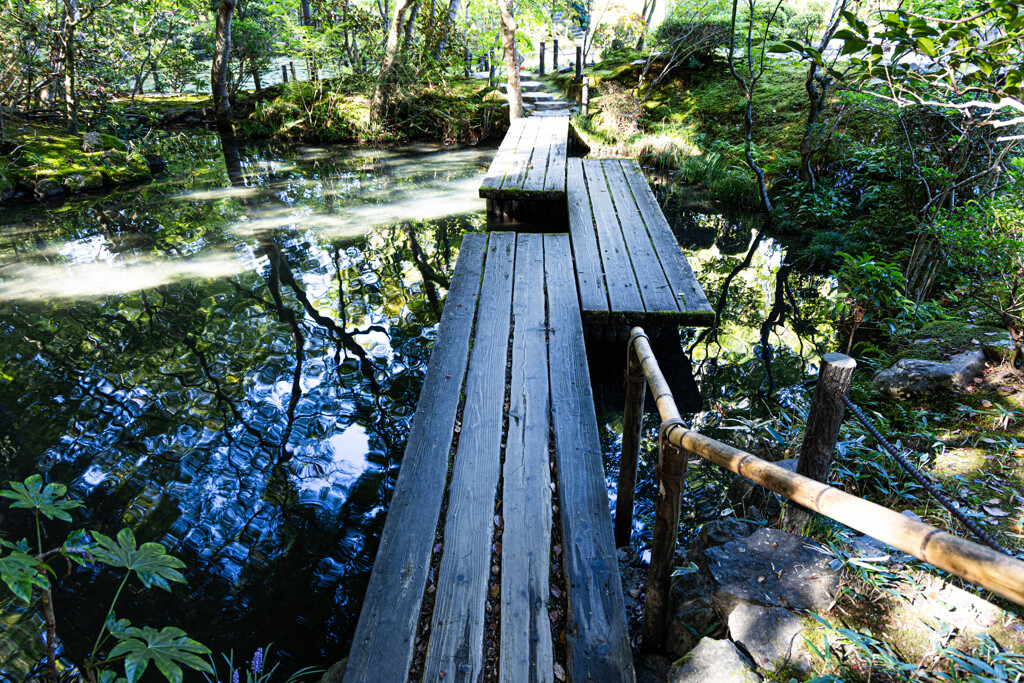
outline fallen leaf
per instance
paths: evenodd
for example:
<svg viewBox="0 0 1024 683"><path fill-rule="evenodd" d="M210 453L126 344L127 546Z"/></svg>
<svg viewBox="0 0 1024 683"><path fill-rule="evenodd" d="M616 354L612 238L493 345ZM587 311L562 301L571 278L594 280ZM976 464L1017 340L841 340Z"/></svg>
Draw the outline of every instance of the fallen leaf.
<svg viewBox="0 0 1024 683"><path fill-rule="evenodd" d="M564 669L557 661L554 665L554 674L558 681L563 681L566 679L566 673Z"/></svg>
<svg viewBox="0 0 1024 683"><path fill-rule="evenodd" d="M641 591L639 588L633 588L628 591L630 595L634 598L639 598Z"/></svg>
<svg viewBox="0 0 1024 683"><path fill-rule="evenodd" d="M492 584L490 590L490 594L492 598L497 598L500 593L500 584Z"/></svg>
<svg viewBox="0 0 1024 683"><path fill-rule="evenodd" d="M435 554L440 552L441 551L443 547L443 543L438 543L434 546L433 551L434 555Z"/></svg>
<svg viewBox="0 0 1024 683"><path fill-rule="evenodd" d="M503 520L501 516L499 515L495 515L494 518L494 525L499 528L503 528Z"/></svg>
<svg viewBox="0 0 1024 683"><path fill-rule="evenodd" d="M556 599L560 598L561 594L561 593L557 587L558 586L551 586L550 591L553 597L557 598Z"/></svg>
<svg viewBox="0 0 1024 683"><path fill-rule="evenodd" d="M983 505L982 508L990 515L994 517L1005 517L1010 514L998 508L992 507L987 505Z"/></svg>
<svg viewBox="0 0 1024 683"><path fill-rule="evenodd" d="M990 499L986 502L991 505L997 505L1001 504L1002 500L995 498L991 499Z"/></svg>
<svg viewBox="0 0 1024 683"><path fill-rule="evenodd" d="M984 408L991 408L993 405L990 401L986 400L982 399L984 400L981 400L980 405Z"/></svg>

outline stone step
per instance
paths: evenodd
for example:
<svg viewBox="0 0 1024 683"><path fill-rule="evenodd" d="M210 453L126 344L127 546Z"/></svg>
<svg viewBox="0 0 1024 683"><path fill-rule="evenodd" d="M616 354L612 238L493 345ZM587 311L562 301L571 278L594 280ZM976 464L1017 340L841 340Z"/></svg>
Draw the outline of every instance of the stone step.
<svg viewBox="0 0 1024 683"><path fill-rule="evenodd" d="M541 91L542 84L537 81L522 80L520 84L521 91L524 93ZM501 88L503 92L507 92L507 81L502 81Z"/></svg>
<svg viewBox="0 0 1024 683"><path fill-rule="evenodd" d="M542 117L562 117L570 115L575 110L536 110L531 113L531 116Z"/></svg>
<svg viewBox="0 0 1024 683"><path fill-rule="evenodd" d="M539 101L535 102L536 106L538 110L566 110L572 107L572 104L563 100L551 100L549 101Z"/></svg>
<svg viewBox="0 0 1024 683"><path fill-rule="evenodd" d="M552 94L544 92L525 92L521 94L524 102L528 101L536 103L543 101L552 101L554 98Z"/></svg>

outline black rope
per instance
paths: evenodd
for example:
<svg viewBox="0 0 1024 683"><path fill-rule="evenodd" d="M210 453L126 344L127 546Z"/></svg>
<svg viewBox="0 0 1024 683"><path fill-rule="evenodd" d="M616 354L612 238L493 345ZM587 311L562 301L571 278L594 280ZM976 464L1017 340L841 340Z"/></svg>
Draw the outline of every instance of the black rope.
<svg viewBox="0 0 1024 683"><path fill-rule="evenodd" d="M843 395L842 398L845 404L868 430L886 449L909 474L933 497L976 536L991 548L1009 556L1013 555L1001 545L950 501L932 481L910 463L893 445L888 442L863 413L847 396Z"/></svg>

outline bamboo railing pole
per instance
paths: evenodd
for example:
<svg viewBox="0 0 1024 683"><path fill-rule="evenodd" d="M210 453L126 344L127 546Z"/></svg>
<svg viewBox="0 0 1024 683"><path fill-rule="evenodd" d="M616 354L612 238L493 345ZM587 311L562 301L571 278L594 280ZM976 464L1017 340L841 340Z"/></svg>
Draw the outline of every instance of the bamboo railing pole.
<svg viewBox="0 0 1024 683"><path fill-rule="evenodd" d="M1024 562L941 530L928 524L913 520L899 513L785 469L679 425L670 429L666 437L672 443L713 462L801 505L910 554L939 568L979 585L1020 605L1024 605Z"/></svg>
<svg viewBox="0 0 1024 683"><path fill-rule="evenodd" d="M1024 605L1024 562L944 531L925 523L913 520L899 513L765 461L687 428L680 422L678 410L646 339L641 328L634 328L634 346L648 382L656 398L660 415L665 425L663 440L710 461L805 507L910 554L937 567L978 585L1020 605Z"/></svg>
<svg viewBox="0 0 1024 683"><path fill-rule="evenodd" d="M631 337L627 350L627 364L625 372L625 401L623 423L622 450L619 465L619 473L615 512L615 541L617 547L628 545L631 537L637 468L646 390L646 384L643 370L633 345L634 337Z"/></svg>
<svg viewBox="0 0 1024 683"><path fill-rule="evenodd" d="M675 555L679 526L681 495L687 467L687 459L683 450L668 440L667 435L672 428L683 426L677 418L663 423L660 432L659 445L658 492L652 537L651 558L646 590L642 632L642 644L645 651L660 651L664 649L671 584L671 576L675 563Z"/></svg>
<svg viewBox="0 0 1024 683"><path fill-rule="evenodd" d="M828 353L823 356L799 454L797 473L823 483L828 482L834 452L845 411L844 397L849 390L857 364L853 358L839 353ZM812 517L810 511L787 503L782 514L780 528L793 533L801 533Z"/></svg>

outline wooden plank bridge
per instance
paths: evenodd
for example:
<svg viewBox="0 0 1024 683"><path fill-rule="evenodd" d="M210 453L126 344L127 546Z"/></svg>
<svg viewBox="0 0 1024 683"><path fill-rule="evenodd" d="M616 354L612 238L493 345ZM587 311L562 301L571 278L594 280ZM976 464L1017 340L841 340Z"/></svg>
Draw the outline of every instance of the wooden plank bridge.
<svg viewBox="0 0 1024 683"><path fill-rule="evenodd" d="M635 681L583 332L584 319L698 325L710 322L710 308L635 162L567 158L568 119L550 118L515 122L486 176L480 194L502 201L560 203L566 219L537 235L537 226L525 220L521 231L471 233L464 236L347 665L344 681L554 681L558 661L571 681Z"/></svg>

